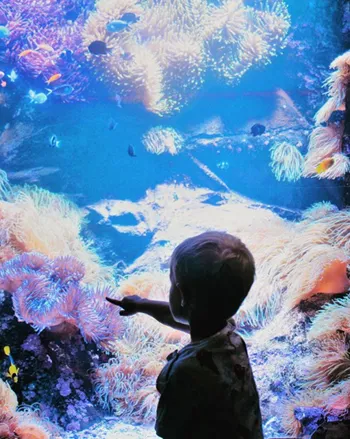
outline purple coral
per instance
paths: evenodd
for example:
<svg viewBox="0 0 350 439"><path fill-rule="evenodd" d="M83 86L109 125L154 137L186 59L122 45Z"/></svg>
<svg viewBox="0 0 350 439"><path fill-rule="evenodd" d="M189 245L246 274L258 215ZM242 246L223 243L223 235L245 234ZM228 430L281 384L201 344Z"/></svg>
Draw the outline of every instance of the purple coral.
<svg viewBox="0 0 350 439"><path fill-rule="evenodd" d="M64 322L79 328L86 342L94 342L103 348L108 349L121 328L119 319L114 308L105 300L106 296L113 296L114 292L111 286L97 287L91 287L81 284L85 273L84 265L77 259L70 256L58 257L52 260L38 253L23 253L0 266L0 288L12 293L13 304L15 313L18 319L32 325L35 329L40 330L59 326Z"/></svg>

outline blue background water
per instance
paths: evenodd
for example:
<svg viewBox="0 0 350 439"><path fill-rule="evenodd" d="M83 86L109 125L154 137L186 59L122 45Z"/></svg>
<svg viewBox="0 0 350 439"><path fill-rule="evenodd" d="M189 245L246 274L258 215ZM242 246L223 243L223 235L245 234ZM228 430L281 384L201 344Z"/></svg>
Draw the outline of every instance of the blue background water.
<svg viewBox="0 0 350 439"><path fill-rule="evenodd" d="M50 167L59 168L58 172L41 178L39 185L54 192L65 193L80 206L85 206L105 198L138 200L144 196L146 190L162 183L177 181L218 190L223 189L195 166L185 151L175 156L167 154L154 155L147 152L141 142L142 136L152 127L159 125L170 126L182 133L188 133L192 127L218 115L232 134L238 133L252 121L268 118L276 107L276 89L280 88L286 91L309 122L316 109L309 106L311 94L324 101L320 90L305 89L304 75L309 74L302 56L298 57L293 47L287 46L283 53L273 59L270 65L249 71L236 86L226 86L209 77L203 88L187 107L175 116L161 118L144 110L140 105L123 105L121 109L109 98L108 93L100 86L99 101L87 103L63 104L50 100L44 105L35 107L32 116L37 129L45 128L42 132L24 142L15 160L1 165L7 171L13 172L35 167ZM341 207L341 182L312 179L304 179L291 183L277 181L269 166L270 155L269 148L242 149L240 153L228 149L205 146L194 150L193 154L217 174L231 189L260 202L299 210L309 207L313 202L329 200ZM341 50L335 3L311 1L290 0L288 4L292 19L292 32L310 48L302 53L313 55L312 62L318 64L326 71L330 62ZM127 236L122 236L99 224L97 216L91 215L90 233L105 244L105 258L112 260L117 257L129 262L143 250L139 247L147 243L149 238L145 237L143 242ZM60 149L48 148L48 139L53 134L57 135L62 145ZM127 153L128 144L134 145L137 157L130 157ZM108 130L108 122L111 117L118 123L114 131ZM216 167L219 161L227 161L230 167L225 170ZM21 98L17 106L29 107ZM21 88L30 87L22 77ZM133 220L127 217L121 220L129 224ZM301 152L306 153L306 143Z"/></svg>

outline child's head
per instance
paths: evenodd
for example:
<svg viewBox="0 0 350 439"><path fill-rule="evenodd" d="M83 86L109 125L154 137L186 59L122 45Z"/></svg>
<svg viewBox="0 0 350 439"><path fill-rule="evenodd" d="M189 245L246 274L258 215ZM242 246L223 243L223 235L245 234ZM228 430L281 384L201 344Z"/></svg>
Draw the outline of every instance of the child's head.
<svg viewBox="0 0 350 439"><path fill-rule="evenodd" d="M191 317L203 320L208 318L217 320L226 319L235 314L248 293L253 283L255 274L255 266L253 256L244 244L237 238L227 233L211 231L203 233L197 236L187 239L178 246L174 251L171 258L170 269L171 288L170 295L170 306L174 317L177 321L184 322L191 321Z"/></svg>

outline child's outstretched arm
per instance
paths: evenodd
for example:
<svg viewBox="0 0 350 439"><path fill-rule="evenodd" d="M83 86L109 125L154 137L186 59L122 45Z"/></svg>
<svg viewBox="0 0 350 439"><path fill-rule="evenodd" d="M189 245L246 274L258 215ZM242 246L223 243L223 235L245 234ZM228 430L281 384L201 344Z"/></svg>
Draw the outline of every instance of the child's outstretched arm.
<svg viewBox="0 0 350 439"><path fill-rule="evenodd" d="M190 333L190 326L176 322L171 313L168 302L158 301L146 299L136 295L131 295L123 298L122 300L114 299L108 297L105 299L109 302L122 308L119 315L126 316L134 315L139 312L146 314L154 318L159 322L175 329Z"/></svg>

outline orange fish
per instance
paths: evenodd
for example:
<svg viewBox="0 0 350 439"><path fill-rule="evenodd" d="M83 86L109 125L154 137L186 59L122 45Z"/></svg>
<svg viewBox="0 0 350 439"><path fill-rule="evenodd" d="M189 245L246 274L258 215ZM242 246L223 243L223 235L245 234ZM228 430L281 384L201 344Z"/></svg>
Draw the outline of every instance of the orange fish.
<svg viewBox="0 0 350 439"><path fill-rule="evenodd" d="M45 51L52 52L54 52L54 49L49 45L45 43L40 43L42 44L37 45L37 49L41 49Z"/></svg>
<svg viewBox="0 0 350 439"><path fill-rule="evenodd" d="M62 75L58 73L53 75L45 82L48 84L49 84L56 81L61 78Z"/></svg>
<svg viewBox="0 0 350 439"><path fill-rule="evenodd" d="M36 53L36 51L31 49L27 49L23 51L19 54L19 58L25 57L26 56L32 53Z"/></svg>
<svg viewBox="0 0 350 439"><path fill-rule="evenodd" d="M332 158L326 158L317 165L316 169L316 173L319 174L326 172L334 163L334 159Z"/></svg>
<svg viewBox="0 0 350 439"><path fill-rule="evenodd" d="M7 82L5 81L1 81L1 87L3 87L3 88L7 86Z"/></svg>

